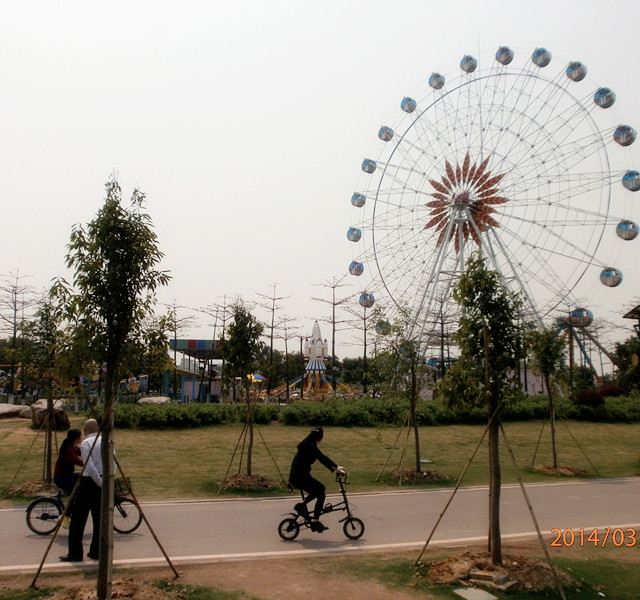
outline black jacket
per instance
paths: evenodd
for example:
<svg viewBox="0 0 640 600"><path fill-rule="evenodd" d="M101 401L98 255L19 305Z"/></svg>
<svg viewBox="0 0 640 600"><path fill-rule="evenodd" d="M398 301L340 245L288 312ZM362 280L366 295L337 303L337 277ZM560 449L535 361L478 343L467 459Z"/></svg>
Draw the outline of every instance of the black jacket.
<svg viewBox="0 0 640 600"><path fill-rule="evenodd" d="M296 453L292 461L289 479L292 485L306 478L311 473L311 465L317 460L331 471L333 471L337 468L337 464L321 452L317 445L317 442L308 436L298 444Z"/></svg>

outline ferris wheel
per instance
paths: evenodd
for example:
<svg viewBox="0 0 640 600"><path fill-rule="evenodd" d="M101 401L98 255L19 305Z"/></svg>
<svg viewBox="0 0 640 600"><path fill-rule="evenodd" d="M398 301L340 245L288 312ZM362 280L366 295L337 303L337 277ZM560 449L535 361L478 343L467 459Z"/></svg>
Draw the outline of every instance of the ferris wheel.
<svg viewBox="0 0 640 600"><path fill-rule="evenodd" d="M377 152L362 160L360 183L351 198L353 216L346 238L353 243L354 257L348 272L363 281L359 303L367 309L377 304L410 316L411 336L427 344L443 315L454 320L458 311L450 295L468 256L479 248L508 286L522 293L528 318L540 321L557 310L580 306L581 294L593 282L613 289L623 282L622 268L608 261L616 244L627 244L638 236L639 226L632 220L634 193L640 190L640 173L629 166L629 147L637 139L633 126L616 121L612 108L617 98L613 89L596 85L587 78L587 66L576 60L555 68L551 53L543 47L517 59L513 49L501 47L485 61L465 54L454 77L435 72L427 76L419 96L402 98L395 120L379 127Z"/></svg>

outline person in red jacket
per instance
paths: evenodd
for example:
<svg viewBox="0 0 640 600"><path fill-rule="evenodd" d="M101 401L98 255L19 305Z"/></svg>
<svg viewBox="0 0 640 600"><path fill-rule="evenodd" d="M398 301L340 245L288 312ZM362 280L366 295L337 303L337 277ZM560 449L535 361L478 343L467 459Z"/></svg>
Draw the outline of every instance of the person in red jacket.
<svg viewBox="0 0 640 600"><path fill-rule="evenodd" d="M66 437L63 441L60 447L54 470L54 483L68 494L71 492L80 474L75 472L75 466L83 467L83 462L80 453L81 431L78 429L69 429Z"/></svg>

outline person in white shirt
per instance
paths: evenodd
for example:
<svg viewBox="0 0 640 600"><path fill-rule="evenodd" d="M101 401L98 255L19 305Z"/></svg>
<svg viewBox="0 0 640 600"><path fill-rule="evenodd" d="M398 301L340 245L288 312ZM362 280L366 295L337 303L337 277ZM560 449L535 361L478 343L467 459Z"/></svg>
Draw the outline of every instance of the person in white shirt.
<svg viewBox="0 0 640 600"><path fill-rule="evenodd" d="M81 457L86 467L80 480L69 530L68 543L68 555L59 557L61 561L70 562L79 562L83 560L83 545L82 540L88 516L91 512L93 528L91 543L87 556L93 560L98 560L99 544L100 510L102 478L101 441L98 424L95 419L88 419L84 425L85 438L80 446Z"/></svg>

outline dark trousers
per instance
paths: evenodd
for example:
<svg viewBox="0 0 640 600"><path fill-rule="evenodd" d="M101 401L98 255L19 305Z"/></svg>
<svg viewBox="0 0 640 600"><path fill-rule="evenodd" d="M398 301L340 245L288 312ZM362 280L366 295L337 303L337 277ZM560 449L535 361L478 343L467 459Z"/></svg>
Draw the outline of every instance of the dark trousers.
<svg viewBox="0 0 640 600"><path fill-rule="evenodd" d="M304 491L308 494L304 499L304 504L309 504L312 500L316 499L314 511L314 516L317 520L322 512L326 496L326 489L324 485L310 475L293 482L295 487Z"/></svg>
<svg viewBox="0 0 640 600"><path fill-rule="evenodd" d="M55 476L54 481L55 485L62 489L67 495L71 493L76 482L79 477L79 473L73 473L66 476Z"/></svg>
<svg viewBox="0 0 640 600"><path fill-rule="evenodd" d="M99 545L100 512L101 494L101 489L90 477L81 477L79 486L73 506L73 513L70 524L68 540L68 555L74 559L83 560L83 539L84 531L89 513L91 512L93 528L92 536L89 553L93 558L98 557Z"/></svg>

